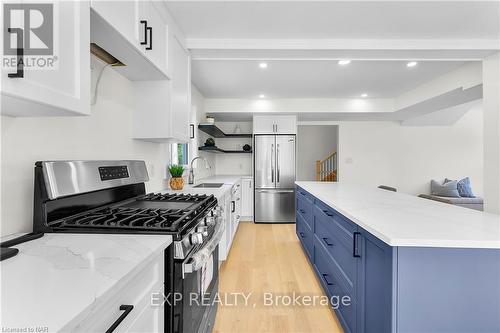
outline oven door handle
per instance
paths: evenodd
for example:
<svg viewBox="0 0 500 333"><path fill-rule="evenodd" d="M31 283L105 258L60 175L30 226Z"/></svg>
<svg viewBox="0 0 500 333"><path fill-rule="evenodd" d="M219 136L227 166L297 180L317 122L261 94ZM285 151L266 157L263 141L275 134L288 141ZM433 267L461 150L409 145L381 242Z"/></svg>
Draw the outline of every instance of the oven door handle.
<svg viewBox="0 0 500 333"><path fill-rule="evenodd" d="M201 249L191 256L184 261L182 265L182 273L183 279L186 273L192 273L198 270L209 260L212 253L218 245L224 233L225 225L220 217L216 217L216 223L215 230L212 237L208 243L204 245Z"/></svg>

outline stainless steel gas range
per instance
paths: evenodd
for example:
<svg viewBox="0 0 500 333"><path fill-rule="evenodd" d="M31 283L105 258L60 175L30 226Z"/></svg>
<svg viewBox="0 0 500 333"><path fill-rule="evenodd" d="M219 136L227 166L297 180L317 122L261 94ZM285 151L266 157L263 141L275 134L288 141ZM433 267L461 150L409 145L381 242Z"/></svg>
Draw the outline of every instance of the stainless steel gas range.
<svg viewBox="0 0 500 333"><path fill-rule="evenodd" d="M145 184L149 179L144 161L128 161L47 161L37 162L35 166L35 181L33 233L18 240L17 243L37 237L41 234L50 232L67 233L135 233L139 234L158 233L172 235L174 242L165 252L165 295L176 295L174 303L168 300L164 303L165 325L164 332L211 332L217 309L214 301L203 304L188 304L192 293L202 294L204 298L214 299L218 290L218 244L224 231L219 219L219 211L216 198L211 195L193 195L166 193L162 194L145 193Z"/></svg>

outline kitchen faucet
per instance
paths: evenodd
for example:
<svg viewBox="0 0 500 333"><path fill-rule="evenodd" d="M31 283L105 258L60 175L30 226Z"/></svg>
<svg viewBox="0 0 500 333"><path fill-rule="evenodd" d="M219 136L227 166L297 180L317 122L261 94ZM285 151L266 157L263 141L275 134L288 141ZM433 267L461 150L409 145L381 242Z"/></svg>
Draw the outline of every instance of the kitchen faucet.
<svg viewBox="0 0 500 333"><path fill-rule="evenodd" d="M209 168L210 170L211 166L210 164L204 157L198 156L194 158L193 158L190 164L190 168L188 180L188 184L194 184L194 177L193 164L197 159L201 159L205 161L205 164L208 170Z"/></svg>

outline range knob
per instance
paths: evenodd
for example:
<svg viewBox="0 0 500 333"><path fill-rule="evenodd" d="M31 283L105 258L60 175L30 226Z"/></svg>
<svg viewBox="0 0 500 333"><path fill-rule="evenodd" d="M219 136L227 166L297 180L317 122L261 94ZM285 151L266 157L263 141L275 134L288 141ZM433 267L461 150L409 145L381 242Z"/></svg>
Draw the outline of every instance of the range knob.
<svg viewBox="0 0 500 333"><path fill-rule="evenodd" d="M203 242L203 237L201 233L197 232L196 232L192 234L191 233L190 240L192 245L202 244Z"/></svg>
<svg viewBox="0 0 500 333"><path fill-rule="evenodd" d="M210 226L215 225L216 217L212 216L209 216L205 217L205 224L206 226Z"/></svg>
<svg viewBox="0 0 500 333"><path fill-rule="evenodd" d="M198 226L196 230L197 233L201 233L203 235L201 236L207 237L208 235L208 227L204 226Z"/></svg>

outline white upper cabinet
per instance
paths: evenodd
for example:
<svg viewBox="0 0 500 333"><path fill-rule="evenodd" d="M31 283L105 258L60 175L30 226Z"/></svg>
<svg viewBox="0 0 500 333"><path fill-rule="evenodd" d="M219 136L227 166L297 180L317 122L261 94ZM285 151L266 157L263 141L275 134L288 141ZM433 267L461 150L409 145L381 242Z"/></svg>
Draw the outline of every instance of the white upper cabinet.
<svg viewBox="0 0 500 333"><path fill-rule="evenodd" d="M20 66L16 69L8 68L2 68L1 75L1 114L12 116L51 116L84 115L90 114L90 62L89 39L89 1L46 1L42 3L51 5L40 10L34 7L36 3L26 3L5 14L10 16L10 27L23 29L18 31L23 41L22 45L24 66ZM42 24L53 24L53 34L40 37L24 27L29 22L24 22L22 12L30 10L33 19L40 17L44 20ZM9 45L14 49L18 48L16 30L11 31ZM39 49L47 50L48 54L40 56L34 45ZM45 16L46 10L53 11L52 20L49 19L50 15ZM42 67L33 66L35 62ZM53 48L51 53L50 48L51 41ZM8 74L16 74L11 78ZM15 54L14 59L20 59ZM26 43L30 37L30 44ZM8 2L15 5L17 2ZM2 9L8 8L2 5ZM48 65L52 62L53 66Z"/></svg>
<svg viewBox="0 0 500 333"><path fill-rule="evenodd" d="M139 33L140 39L139 43L142 47L144 53L162 72L167 73L168 55L168 26L160 8L161 4L160 3L146 0L140 2L139 12L140 20Z"/></svg>
<svg viewBox="0 0 500 333"><path fill-rule="evenodd" d="M91 0L91 41L113 56L126 66L113 67L121 74L133 81L148 80L163 80L168 79L167 65L168 61L168 24L166 17L164 5L160 2L155 2L148 0L114 1L105 0Z"/></svg>
<svg viewBox="0 0 500 333"><path fill-rule="evenodd" d="M266 115L260 116L253 116L253 134L296 134L297 130L297 120L296 116L290 115L285 116L277 115Z"/></svg>
<svg viewBox="0 0 500 333"><path fill-rule="evenodd" d="M182 37L179 35L171 34L169 40L169 66L171 69L171 79L158 81L137 81L134 83L135 89L135 102L133 118L133 138L138 139L155 142L187 142L189 139L189 125L191 105L190 76L190 56L188 51L184 47L182 43Z"/></svg>
<svg viewBox="0 0 500 333"><path fill-rule="evenodd" d="M188 51L184 49L184 48L177 38L174 36L171 41L172 53L171 52L172 60L172 102L171 104L172 110L173 136L181 141L187 141L189 138L189 123L191 106L190 79L190 57Z"/></svg>
<svg viewBox="0 0 500 333"><path fill-rule="evenodd" d="M136 45L139 40L139 7L140 3L138 0L132 1L111 1L91 0L91 8L100 15L109 24L124 36L128 40L133 44Z"/></svg>

